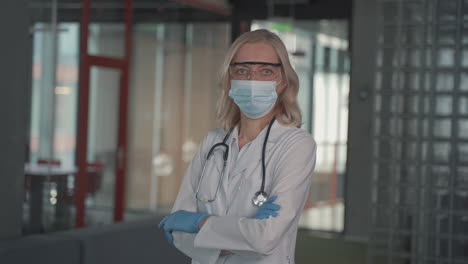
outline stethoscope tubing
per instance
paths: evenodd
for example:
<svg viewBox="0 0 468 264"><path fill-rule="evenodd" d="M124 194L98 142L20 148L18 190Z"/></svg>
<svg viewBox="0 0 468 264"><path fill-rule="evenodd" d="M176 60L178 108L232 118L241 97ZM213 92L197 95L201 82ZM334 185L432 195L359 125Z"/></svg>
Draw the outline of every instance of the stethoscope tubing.
<svg viewBox="0 0 468 264"><path fill-rule="evenodd" d="M228 159L229 147L226 143L234 128L231 128L229 132L225 136L222 142L217 143L212 146L209 151L206 158L205 164L203 167L201 175L196 191L196 199L205 202L213 202L216 198L218 192L223 180L224 176L227 159ZM218 185L213 198L211 199L202 199L198 197L199 189L204 177L206 165L214 150L218 147L222 147L226 150L223 155L223 168ZM267 195L264 190L265 186L266 177L266 173L265 156L266 146L272 126L275 120L275 117L273 117L269 124L263 144L262 149L262 181L260 191L256 192L254 199L254 204L260 206L264 201L258 201L260 196L265 197L266 199Z"/></svg>
<svg viewBox="0 0 468 264"><path fill-rule="evenodd" d="M265 139L263 143L262 154L262 182L260 191L261 193L265 193L264 190L266 178L265 174L266 174L265 155L266 148L266 144L268 140L271 128L275 120L275 117L273 117L268 127L267 133L265 137Z"/></svg>

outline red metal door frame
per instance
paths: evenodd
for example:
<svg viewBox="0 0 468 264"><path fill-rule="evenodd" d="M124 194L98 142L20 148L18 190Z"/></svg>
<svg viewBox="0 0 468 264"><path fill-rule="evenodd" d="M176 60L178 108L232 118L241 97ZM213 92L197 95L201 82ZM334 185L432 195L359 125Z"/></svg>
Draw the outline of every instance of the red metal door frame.
<svg viewBox="0 0 468 264"><path fill-rule="evenodd" d="M87 174L87 155L88 127L90 76L90 70L92 66L96 66L119 69L121 73L120 82L119 114L118 129L118 139L117 145L118 149L115 172L116 170L114 205L114 221L122 221L124 212L126 160L127 146L127 123L128 101L129 79L129 70L131 46L132 18L132 4L133 0L125 0L125 14L124 21L125 25L124 48L124 54L123 58L114 58L99 56L93 56L88 54L88 43L90 16L90 10L91 0L83 0L82 20L81 24L80 49L81 62L80 69L80 87L79 102L77 144L77 161L78 171L76 179L75 198L76 213L75 224L76 228L85 226L85 201L88 183Z"/></svg>

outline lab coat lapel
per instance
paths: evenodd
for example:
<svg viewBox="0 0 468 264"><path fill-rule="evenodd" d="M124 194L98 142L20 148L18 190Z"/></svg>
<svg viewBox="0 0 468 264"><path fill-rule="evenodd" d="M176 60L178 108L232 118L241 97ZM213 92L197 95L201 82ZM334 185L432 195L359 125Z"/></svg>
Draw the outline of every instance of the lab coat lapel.
<svg viewBox="0 0 468 264"><path fill-rule="evenodd" d="M256 151L247 151L241 156L234 168L231 175L231 178L235 178L238 175L250 170L252 168L256 167L261 160L262 159L258 156L262 155ZM253 149L251 150L255 150L257 149Z"/></svg>
<svg viewBox="0 0 468 264"><path fill-rule="evenodd" d="M229 176L230 182L232 184L236 183L235 186L231 186L233 192L228 200L233 201L236 197L239 192L239 188L241 188L245 177L250 177L250 175L257 167L261 168L258 170L261 174L262 150L264 141L264 137L267 133L263 133L263 135L258 135L260 136L259 140L255 140L243 154L235 164L231 164L231 166L235 166L231 172ZM270 156L270 152L273 148L275 144L284 132L286 128L275 121L270 132L266 146L265 153L265 159L266 165L267 167L269 162ZM258 175L260 182L261 180L261 175ZM239 174L241 174L242 178L238 178Z"/></svg>
<svg viewBox="0 0 468 264"><path fill-rule="evenodd" d="M262 138L259 142L260 147L257 146L253 149L259 149L258 153L250 155L244 155L244 159L242 159L242 165L235 169L237 173L242 173L241 177L237 178L235 186L231 186L233 190L229 198L229 205L226 214L229 215L231 210L238 211L238 209L245 210L245 198L251 199L254 195L255 191L251 191L251 186L246 186L247 182L249 182L246 177L250 177L254 171L261 173L261 167L257 171L256 166L261 166L261 157L264 138ZM272 166L271 153L274 148L276 143L285 135L287 130L289 127L284 126L275 121L270 132L265 151L265 159L267 171L266 178L267 183L271 178L271 174L268 174L268 167ZM258 178L258 187L261 183L261 175L256 175ZM234 178L232 174L228 177L232 180Z"/></svg>
<svg viewBox="0 0 468 264"><path fill-rule="evenodd" d="M267 126L251 144L248 148L237 161L233 166L234 166L233 170L231 171L231 175L234 176L241 173L250 167L256 168L257 162L261 162L263 145L267 130ZM285 127L278 123L278 121L275 121L271 129L268 139L265 151L265 156L267 160L267 155L274 143L278 140L282 133L284 133Z"/></svg>
<svg viewBox="0 0 468 264"><path fill-rule="evenodd" d="M231 174L233 177L241 173L242 173L249 167L255 166L258 161L261 160L261 156L262 152L261 149L264 137L260 138L262 139L258 138L256 139L247 146L243 147L249 149L242 149L242 155L234 162L233 166L234 166L232 171Z"/></svg>

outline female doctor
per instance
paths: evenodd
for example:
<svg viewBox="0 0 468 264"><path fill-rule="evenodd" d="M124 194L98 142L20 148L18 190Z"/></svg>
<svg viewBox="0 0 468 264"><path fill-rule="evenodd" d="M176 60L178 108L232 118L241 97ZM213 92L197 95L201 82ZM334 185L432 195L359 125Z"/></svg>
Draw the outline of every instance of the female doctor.
<svg viewBox="0 0 468 264"><path fill-rule="evenodd" d="M301 123L301 114L296 100L299 84L297 75L291 65L284 45L277 35L266 30L257 30L241 35L230 47L221 70L222 93L218 103L218 116L223 128L210 131L201 144L200 148L188 168L171 213L162 220L159 226L164 229L167 240L192 259L192 263L269 263L294 263L295 245L299 219L310 188L312 173L315 165L316 145L311 135L299 127Z"/></svg>

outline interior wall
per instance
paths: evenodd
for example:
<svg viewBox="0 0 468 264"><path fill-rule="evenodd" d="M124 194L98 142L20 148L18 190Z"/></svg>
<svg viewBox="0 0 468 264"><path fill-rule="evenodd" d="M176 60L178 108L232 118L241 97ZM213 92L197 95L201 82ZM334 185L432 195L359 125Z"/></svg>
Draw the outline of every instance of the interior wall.
<svg viewBox="0 0 468 264"><path fill-rule="evenodd" d="M0 240L21 236L22 216L22 205L24 190L24 162L26 158L27 142L27 135L30 112L31 74L31 38L29 32L28 12L26 0L4 1L0 10L0 31L3 37L0 43L0 49L2 56L0 63L1 82L0 112L2 116L0 128L0 209Z"/></svg>
<svg viewBox="0 0 468 264"><path fill-rule="evenodd" d="M373 74L375 67L375 45L376 23L368 23L371 21L376 21L376 5L374 0L354 0L351 34L351 77L349 103L349 123L348 144L347 177L345 189L345 235L351 239L365 240L368 238L370 213L371 154L371 143L372 133L371 129L372 113L372 104L371 95L373 88Z"/></svg>

